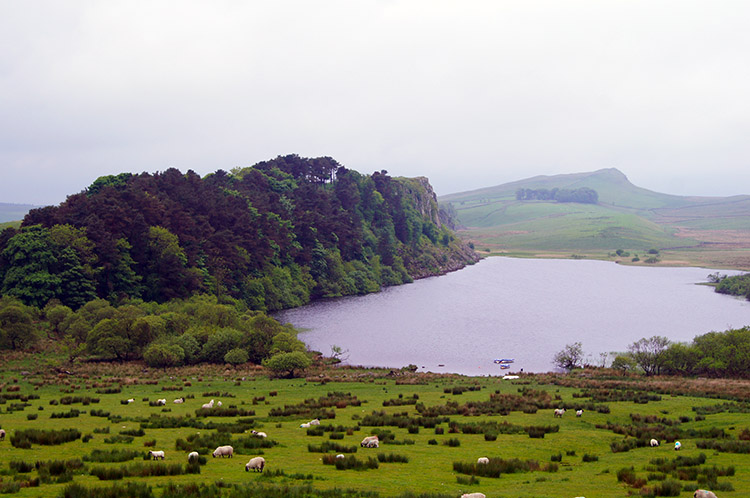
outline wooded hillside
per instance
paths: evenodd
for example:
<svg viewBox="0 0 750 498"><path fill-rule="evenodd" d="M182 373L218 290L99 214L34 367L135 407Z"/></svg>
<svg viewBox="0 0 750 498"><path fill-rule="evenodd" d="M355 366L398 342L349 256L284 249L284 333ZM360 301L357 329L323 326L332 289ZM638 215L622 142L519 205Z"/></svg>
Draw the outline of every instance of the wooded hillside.
<svg viewBox="0 0 750 498"><path fill-rule="evenodd" d="M124 174L99 178L83 192L69 196L63 204L33 210L26 216L20 229L7 229L0 234L0 293L20 298L26 304L42 307L53 298L74 309L97 297L117 302L132 298L159 302L204 293L242 301L251 309L267 311L302 305L311 299L374 292L382 286L400 284L417 278L456 269L476 260L475 254L441 223L435 196L426 179L391 178L385 170L366 176L345 168L329 157L311 159L288 155L229 172L220 170L203 178L191 171L184 174L174 168L160 173Z"/></svg>

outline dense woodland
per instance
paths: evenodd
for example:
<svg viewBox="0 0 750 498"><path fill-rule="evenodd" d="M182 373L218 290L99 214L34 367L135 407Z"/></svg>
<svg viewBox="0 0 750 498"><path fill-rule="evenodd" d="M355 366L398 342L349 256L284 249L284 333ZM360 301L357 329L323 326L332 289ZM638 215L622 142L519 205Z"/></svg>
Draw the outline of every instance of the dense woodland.
<svg viewBox="0 0 750 498"><path fill-rule="evenodd" d="M374 292L384 286L400 284L422 276L439 274L475 261L476 255L441 224L435 196L426 179L391 178L384 170L368 176L346 169L329 157L310 159L290 155L228 172L218 171L203 178L191 171L184 174L174 168L161 173L123 174L99 178L83 192L69 196L63 204L30 211L19 230L9 228L0 233L0 292L42 309L53 298L74 310L97 297L115 303L136 299L160 303L208 292L221 300L236 299L252 310L270 311L302 305L311 299Z"/></svg>
<svg viewBox="0 0 750 498"><path fill-rule="evenodd" d="M574 189L560 189L556 188L548 189L544 188L538 189L519 188L516 192L516 200L540 200L562 202L570 202L596 204L598 201L598 193L593 189L585 187Z"/></svg>
<svg viewBox="0 0 750 498"><path fill-rule="evenodd" d="M731 276L720 276L716 274L708 276L717 284L715 290L719 293L745 297L746 299L750 300L750 273Z"/></svg>

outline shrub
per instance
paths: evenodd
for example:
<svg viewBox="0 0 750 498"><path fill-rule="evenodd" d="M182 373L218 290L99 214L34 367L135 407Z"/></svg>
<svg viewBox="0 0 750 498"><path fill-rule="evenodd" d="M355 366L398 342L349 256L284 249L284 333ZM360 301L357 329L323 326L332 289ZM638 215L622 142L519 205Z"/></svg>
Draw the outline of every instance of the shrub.
<svg viewBox="0 0 750 498"><path fill-rule="evenodd" d="M594 462L599 460L599 457L595 455L588 454L584 454L582 458L582 461L585 462Z"/></svg>
<svg viewBox="0 0 750 498"><path fill-rule="evenodd" d="M457 438L450 438L445 441L444 442L443 444L448 446L451 447L457 447L461 445L461 441Z"/></svg>
<svg viewBox="0 0 750 498"><path fill-rule="evenodd" d="M353 469L358 470L377 469L379 466L377 459L370 457L365 461L360 460L353 456L348 455L344 458L336 458L336 455L328 454L323 456L322 460L324 465L335 465L337 470L344 470Z"/></svg>
<svg viewBox="0 0 750 498"><path fill-rule="evenodd" d="M31 448L31 444L50 445L57 445L76 440L81 438L81 432L75 429L49 430L29 429L23 430L16 430L10 439L12 446L19 448L26 449Z"/></svg>
<svg viewBox="0 0 750 498"><path fill-rule="evenodd" d="M406 456L393 453L386 454L384 453L379 453L377 456L378 461L382 463L408 463L410 459Z"/></svg>

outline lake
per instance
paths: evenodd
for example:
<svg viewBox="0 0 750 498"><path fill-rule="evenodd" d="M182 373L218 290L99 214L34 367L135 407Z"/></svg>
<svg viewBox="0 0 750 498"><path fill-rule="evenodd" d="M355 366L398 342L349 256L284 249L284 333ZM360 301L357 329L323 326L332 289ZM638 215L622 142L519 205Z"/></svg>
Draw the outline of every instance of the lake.
<svg viewBox="0 0 750 498"><path fill-rule="evenodd" d="M697 284L706 282L710 269L626 266L604 261L524 259L493 257L447 275L419 280L411 284L386 288L381 293L332 299L277 313L275 317L304 331L299 337L312 349L330 354L332 344L349 351L347 364L396 368L416 363L420 371L449 372L471 375L500 375L515 371L540 372L553 370L552 357L568 343L581 342L589 363L601 364L601 353L627 350L629 345L643 337L665 336L674 341L691 341L696 335L750 325L750 301L715 293L712 287ZM492 360L512 357L515 361L509 371L502 370ZM719 271L731 275L739 272Z"/></svg>

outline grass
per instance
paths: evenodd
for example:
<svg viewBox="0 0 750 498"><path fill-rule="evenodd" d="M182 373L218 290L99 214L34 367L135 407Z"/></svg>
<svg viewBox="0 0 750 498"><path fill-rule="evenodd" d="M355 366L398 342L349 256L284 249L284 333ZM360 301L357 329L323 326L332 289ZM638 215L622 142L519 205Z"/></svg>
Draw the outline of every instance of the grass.
<svg viewBox="0 0 750 498"><path fill-rule="evenodd" d="M636 490L617 480L617 470L633 467L634 481L648 481L653 459L668 463L677 456L694 459L704 452L706 468L734 468L733 475L717 476L717 483L734 487L734 496L750 496L750 455L697 448L700 437L689 437L690 429L701 435L712 428L723 429L733 442L750 426L746 412L730 410L736 403L711 409L722 402L714 397L746 397L750 383L738 381L709 383L661 381L647 384L636 377L614 380L551 376L528 376L517 381L418 374L388 379L385 371L345 369L322 373L307 379L273 380L247 372L196 370L145 371L130 366L94 369L61 379L52 374L17 375L18 362L0 372L0 394L17 385L19 394L38 394L23 411L7 412L11 402L0 404L0 425L10 433L0 445L0 479L9 484L18 474L10 468L38 462L82 460L86 466L69 473L74 484L90 487L105 485L89 472L94 468L137 467L139 477L124 478L123 483L146 483L159 495L167 485L262 483L266 486L290 485L291 476L304 476L315 490L352 489L399 497L407 491L454 497L466 492L483 492L489 497L507 496L498 491L512 488L514 497L575 496L624 497ZM385 413L393 421L420 417L419 409L482 403L498 393L507 397L523 397L532 390L544 392L550 402L573 405L594 402L583 396L585 384L595 382L611 389L614 381L624 390L660 392L661 400L644 403L605 401L609 414L587 409L581 419L568 412L562 419L553 417L551 407L529 413L449 415L435 427L414 432L413 425L366 426L363 421L375 412L380 420ZM237 445L234 458L207 458L199 474L157 475L145 468L150 465L186 464L188 449L176 450L176 440L243 441L251 435L220 430L242 430L242 423L267 433L272 444L252 449ZM681 430L683 448L678 455L669 444L613 453L609 445L626 437L596 425L657 424L662 419ZM298 425L309 420L307 414L273 417L270 411L343 398L360 402L326 406L336 417L321 422L344 437L334 442L308 433ZM236 406L239 411L255 409L255 416L197 418L203 425L143 423L153 416L195 418L195 412L204 401L203 393L217 391L228 396L220 398L226 407ZM30 449L13 448L8 439L18 430L74 428L94 438L85 443L80 439L54 446L33 445ZM48 415L29 421L27 415L65 396L89 396L99 398L95 409L110 413L109 419L92 415L80 404L78 418L50 419ZM471 469L481 455L497 461L538 462L541 470L505 473L498 478L455 472L455 462L463 462L461 469ZM449 427L501 427L503 423L524 427L560 427L542 438L530 438L526 431L498 431L494 440L487 440L481 430L451 431ZM20 488L16 497L59 496L69 483L49 479L36 487ZM323 458L334 456L344 447L354 449L345 455L360 462L378 461L380 465L341 467L323 464ZM162 387L180 385L184 388L168 398L170 413L141 400L164 397ZM244 471L245 462L262 453L269 476ZM128 442L104 444L105 437L143 429L144 435ZM380 448L361 448L358 442L371 433L382 433ZM149 449L166 451L164 463L142 460ZM95 394L98 385L120 385L121 393ZM665 394L677 386L712 396ZM455 395L449 393L462 384L482 387ZM394 399L415 399L419 403L389 406ZM40 471L33 468L22 479L35 479ZM93 454L96 460L129 460L124 462L98 463L90 461ZM172 398L185 396L185 404L172 404ZM119 400L133 397L137 402L123 406ZM696 420L696 408L704 407L702 420ZM678 481L684 486L697 485L697 481ZM144 447L144 441L154 440L154 447ZM310 444L326 452L309 451ZM94 433L106 427L111 434Z"/></svg>

